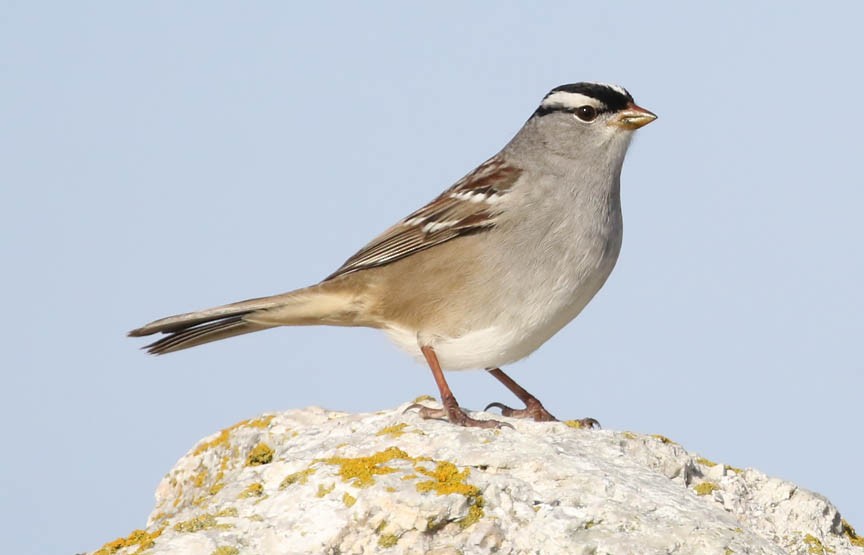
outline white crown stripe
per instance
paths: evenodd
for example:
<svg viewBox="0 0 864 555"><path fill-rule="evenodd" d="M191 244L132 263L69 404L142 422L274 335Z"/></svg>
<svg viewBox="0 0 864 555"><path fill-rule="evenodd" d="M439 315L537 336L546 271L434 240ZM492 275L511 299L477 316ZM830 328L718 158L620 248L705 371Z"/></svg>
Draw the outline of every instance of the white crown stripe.
<svg viewBox="0 0 864 555"><path fill-rule="evenodd" d="M623 96L629 96L629 92L627 90L620 86L613 84L598 82L586 82L587 84L591 84L606 87L615 91L619 93Z"/></svg>
<svg viewBox="0 0 864 555"><path fill-rule="evenodd" d="M597 99L578 93L563 91L557 91L547 96L542 102L541 107L553 107L576 108L587 105L602 109L605 105Z"/></svg>

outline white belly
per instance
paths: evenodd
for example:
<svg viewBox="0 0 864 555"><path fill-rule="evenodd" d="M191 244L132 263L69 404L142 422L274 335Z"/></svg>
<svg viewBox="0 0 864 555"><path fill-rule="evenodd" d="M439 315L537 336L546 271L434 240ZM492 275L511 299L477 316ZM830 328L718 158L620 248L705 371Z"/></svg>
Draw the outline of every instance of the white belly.
<svg viewBox="0 0 864 555"><path fill-rule="evenodd" d="M522 359L532 353L579 314L606 281L616 261L620 242L612 249L598 249L595 255L586 257L572 268L573 273L549 274L555 277L548 283L520 283L501 296L498 309L488 311L496 316L484 325L456 336L449 336L429 330L417 331L398 328L389 328L385 330L392 341L420 361L424 359L419 346L427 345L433 348L444 370L461 370L500 367ZM519 298L519 302L512 302L512 298Z"/></svg>
<svg viewBox="0 0 864 555"><path fill-rule="evenodd" d="M474 330L458 337L448 337L438 336L419 339L417 334L407 330L394 328L386 330L389 337L397 345L420 361L425 360L420 349L421 344L432 346L444 370L461 370L497 367L523 358L535 350L545 339L541 340L534 348L524 331L499 326Z"/></svg>

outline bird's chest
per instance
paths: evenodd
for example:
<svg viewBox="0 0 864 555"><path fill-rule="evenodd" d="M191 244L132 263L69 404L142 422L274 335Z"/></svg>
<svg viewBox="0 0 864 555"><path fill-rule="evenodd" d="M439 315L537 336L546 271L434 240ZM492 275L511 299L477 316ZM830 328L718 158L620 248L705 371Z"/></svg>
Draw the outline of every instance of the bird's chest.
<svg viewBox="0 0 864 555"><path fill-rule="evenodd" d="M510 249L521 270L510 272L502 284L507 293L501 296L517 301L501 307L500 316L521 329L530 343L543 342L576 317L603 285L614 267L620 251L622 239L622 225L620 207L614 203L594 203L573 213L566 213L526 225Z"/></svg>

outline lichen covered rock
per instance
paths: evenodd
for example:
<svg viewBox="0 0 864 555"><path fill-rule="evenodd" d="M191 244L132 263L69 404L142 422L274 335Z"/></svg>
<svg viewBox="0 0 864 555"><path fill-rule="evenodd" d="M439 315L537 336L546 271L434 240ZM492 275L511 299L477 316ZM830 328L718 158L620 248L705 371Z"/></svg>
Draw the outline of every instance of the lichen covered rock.
<svg viewBox="0 0 864 555"><path fill-rule="evenodd" d="M467 429L402 413L402 408L373 414L348 414L313 408L271 414L237 424L200 442L164 477L156 492L157 503L146 528L106 544L95 554L108 555L184 553L206 555L293 553L302 554L406 553L463 554L508 553L651 555L671 552L705 554L864 554L864 542L825 498L754 470L743 470L712 462L689 453L668 438L602 430L584 430L561 423L539 423L508 420L516 429Z"/></svg>

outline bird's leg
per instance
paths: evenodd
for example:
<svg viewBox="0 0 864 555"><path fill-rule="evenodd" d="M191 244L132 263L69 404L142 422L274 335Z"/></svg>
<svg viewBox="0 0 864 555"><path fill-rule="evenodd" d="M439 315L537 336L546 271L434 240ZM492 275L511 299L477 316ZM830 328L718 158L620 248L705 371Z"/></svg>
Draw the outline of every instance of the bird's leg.
<svg viewBox="0 0 864 555"><path fill-rule="evenodd" d="M526 409L514 409L501 403L495 402L489 404L484 410L494 407L500 408L504 416L520 418L532 418L536 421L540 422L545 421L557 421L557 419L543 407L542 403L501 370L498 368L491 368L486 370L504 385L518 398L526 405ZM596 426L599 427L599 422L592 418L585 418L579 421L583 427L591 428Z"/></svg>
<svg viewBox="0 0 864 555"><path fill-rule="evenodd" d="M418 408L420 416L425 419L445 419L454 424L467 427L498 428L510 425L494 420L479 420L471 418L460 408L457 401L445 379L436 354L431 346L422 346L421 350L432 372L440 393L443 407L439 409L434 409L420 405L416 403L410 406L406 410Z"/></svg>
<svg viewBox="0 0 864 555"><path fill-rule="evenodd" d="M520 418L532 418L536 421L559 421L555 417L544 408L541 402L501 370L498 368L491 368L486 370L494 377L507 387L514 395L526 405L526 409L514 409L501 403L495 402L489 404L484 410L494 407L500 408L504 416Z"/></svg>

